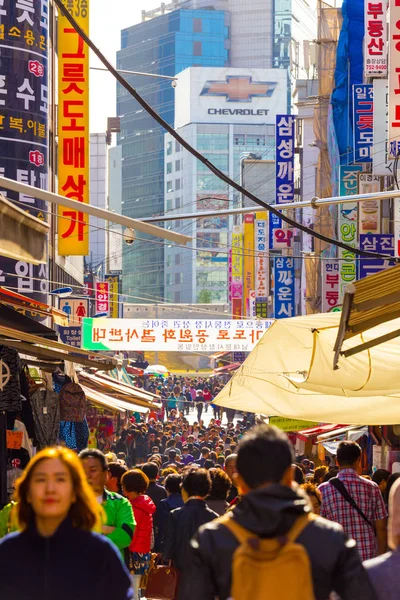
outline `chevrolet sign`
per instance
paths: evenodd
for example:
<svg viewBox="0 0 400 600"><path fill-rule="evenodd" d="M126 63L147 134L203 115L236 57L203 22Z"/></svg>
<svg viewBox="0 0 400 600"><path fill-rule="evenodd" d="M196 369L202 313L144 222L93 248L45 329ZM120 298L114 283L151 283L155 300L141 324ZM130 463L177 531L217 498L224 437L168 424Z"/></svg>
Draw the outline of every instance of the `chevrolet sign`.
<svg viewBox="0 0 400 600"><path fill-rule="evenodd" d="M252 102L253 97L271 97L277 85L277 82L252 82L252 76L231 76L227 75L226 81L207 81L201 93L202 96L220 96L225 97L227 102Z"/></svg>
<svg viewBox="0 0 400 600"><path fill-rule="evenodd" d="M208 108L208 115L231 115L254 116L264 116L268 115L269 111L268 109L256 109L258 110L250 109L224 109Z"/></svg>

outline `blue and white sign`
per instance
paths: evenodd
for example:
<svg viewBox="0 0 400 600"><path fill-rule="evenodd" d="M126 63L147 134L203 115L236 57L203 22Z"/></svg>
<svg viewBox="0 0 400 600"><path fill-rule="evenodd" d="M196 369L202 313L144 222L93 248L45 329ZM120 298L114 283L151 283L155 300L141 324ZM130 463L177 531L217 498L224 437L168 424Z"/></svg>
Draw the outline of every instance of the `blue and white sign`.
<svg viewBox="0 0 400 600"><path fill-rule="evenodd" d="M355 155L354 160L355 163L368 163L372 162L373 146L373 115L374 111L373 88L373 84L359 84L353 86L353 111L354 151Z"/></svg>
<svg viewBox="0 0 400 600"><path fill-rule="evenodd" d="M66 327L58 326L58 332L62 342L69 345L77 348L81 348L81 340L82 338L81 327Z"/></svg>
<svg viewBox="0 0 400 600"><path fill-rule="evenodd" d="M360 249L362 250L379 253L386 254L390 256L394 256L394 236L391 234L360 234ZM359 262L359 277L360 279L384 270L394 265L395 263L389 259L361 258Z"/></svg>
<svg viewBox="0 0 400 600"><path fill-rule="evenodd" d="M295 278L294 259L291 257L276 257L274 260L274 314L275 318L285 318L295 316Z"/></svg>
<svg viewBox="0 0 400 600"><path fill-rule="evenodd" d="M276 115L276 204L281 204L294 202L295 179L294 174L295 140L295 116L291 115ZM274 247L273 243L274 237L273 229L282 228L282 221L277 217L269 219L269 228L270 250Z"/></svg>

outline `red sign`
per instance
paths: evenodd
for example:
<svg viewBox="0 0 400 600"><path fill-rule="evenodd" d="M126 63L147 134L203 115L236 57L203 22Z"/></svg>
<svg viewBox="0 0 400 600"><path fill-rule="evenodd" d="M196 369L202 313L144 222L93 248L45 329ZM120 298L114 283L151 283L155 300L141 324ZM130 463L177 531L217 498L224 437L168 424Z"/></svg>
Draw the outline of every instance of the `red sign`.
<svg viewBox="0 0 400 600"><path fill-rule="evenodd" d="M285 229L277 228L273 230L273 249L286 249L292 247L293 235L293 229Z"/></svg>
<svg viewBox="0 0 400 600"><path fill-rule="evenodd" d="M386 0L366 0L365 5L365 27L364 50L364 70L367 76L372 76L387 75L386 34Z"/></svg>
<svg viewBox="0 0 400 600"><path fill-rule="evenodd" d="M110 302L109 293L109 282L96 282L96 313L109 313L109 300Z"/></svg>

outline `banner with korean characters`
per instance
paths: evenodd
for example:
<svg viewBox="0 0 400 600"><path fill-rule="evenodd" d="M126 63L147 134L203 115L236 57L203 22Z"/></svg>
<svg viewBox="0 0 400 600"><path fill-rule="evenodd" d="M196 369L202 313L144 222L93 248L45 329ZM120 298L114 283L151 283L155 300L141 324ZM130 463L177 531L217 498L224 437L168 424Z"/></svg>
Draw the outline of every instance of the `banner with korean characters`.
<svg viewBox="0 0 400 600"><path fill-rule="evenodd" d="M276 115L276 196L275 203L280 204L294 202L295 182L294 170L295 148L295 115ZM270 214L269 225L269 230L270 248L274 248L274 228L282 229L282 222L280 218Z"/></svg>
<svg viewBox="0 0 400 600"><path fill-rule="evenodd" d="M394 228L393 226L394 232L394 252L396 257L400 257L400 198L393 198L393 210Z"/></svg>
<svg viewBox="0 0 400 600"><path fill-rule="evenodd" d="M247 352L252 350L273 322L269 320L194 320L172 319L111 319L98 318L94 319L84 319L83 328L82 347L88 350L119 351L194 351L209 352L222 351Z"/></svg>
<svg viewBox="0 0 400 600"><path fill-rule="evenodd" d="M353 132L354 138L353 142L354 154L354 163L368 163L372 162L373 136L373 113L374 109L373 88L373 84L358 84L353 86Z"/></svg>
<svg viewBox="0 0 400 600"><path fill-rule="evenodd" d="M359 234L373 233L372 234L380 233L381 229L381 202L377 200L367 200L359 203ZM384 182L382 176L366 173L359 173L359 194L373 193L382 191Z"/></svg>
<svg viewBox="0 0 400 600"><path fill-rule="evenodd" d="M243 284L243 231L242 226L234 226L231 237L231 244L232 248L231 257L231 288L230 292L231 297L232 313L235 318L240 318L242 314Z"/></svg>
<svg viewBox="0 0 400 600"><path fill-rule="evenodd" d="M373 173L377 175L382 175L393 176L393 165L394 159L390 157L390 152L388 139L389 133L388 79L374 79L373 83L374 95L374 109L373 120L374 140L372 153L373 155Z"/></svg>
<svg viewBox="0 0 400 600"><path fill-rule="evenodd" d="M44 190L48 190L48 45L49 11L48 0L0 0L0 49L1 59L0 82L0 175L19 182ZM26 262L0 257L0 285L10 288L35 300L47 303L48 279L48 264L34 266ZM10 201L14 201L19 208L42 220L47 220L47 204L37 198L7 190L0 190ZM26 315L41 321L47 318L24 310Z"/></svg>
<svg viewBox="0 0 400 600"><path fill-rule="evenodd" d="M390 256L394 256L394 236L391 234L360 234L360 249L365 251L386 254ZM359 261L359 277L360 279L384 270L395 264L393 260L387 259L361 257Z"/></svg>
<svg viewBox="0 0 400 600"><path fill-rule="evenodd" d="M400 79L399 75L400 69L400 2L397 0L389 0L388 6L389 8L389 42L388 46L389 54L388 87L388 106L389 110L388 125L389 157L396 158L400 153Z"/></svg>
<svg viewBox="0 0 400 600"><path fill-rule="evenodd" d="M255 285L256 303L261 298L266 298L269 294L269 255L267 241L267 237L268 219L265 213L256 213L255 228Z"/></svg>
<svg viewBox="0 0 400 600"><path fill-rule="evenodd" d="M357 203L339 204L338 215L338 240L350 246L356 247L358 243L358 208ZM357 270L355 256L351 251L340 249L340 275L339 304L341 304L344 293L345 286L353 282L357 279ZM340 166L339 179L339 196L346 196L354 195L358 193L358 175L363 169L362 165Z"/></svg>
<svg viewBox="0 0 400 600"><path fill-rule="evenodd" d="M291 317L295 315L295 276L294 259L291 257L285 257L274 257L274 315L276 319Z"/></svg>
<svg viewBox="0 0 400 600"><path fill-rule="evenodd" d="M96 314L105 313L109 314L110 306L110 285L108 281L99 281L101 282L96 282L95 287L95 300Z"/></svg>
<svg viewBox="0 0 400 600"><path fill-rule="evenodd" d="M386 33L387 27L387 19L386 0L365 0L364 12L365 24L364 51L364 73L366 77L387 76L387 54L386 43L387 37Z"/></svg>
<svg viewBox="0 0 400 600"><path fill-rule="evenodd" d="M120 279L119 275L115 274L105 274L105 280L109 285L109 314L111 318L118 318L120 315L119 291L120 287Z"/></svg>
<svg viewBox="0 0 400 600"><path fill-rule="evenodd" d="M59 138L58 173L59 194L86 204L89 204L89 181L90 177L89 160L89 49L77 32L73 29L65 16L58 14L58 92L59 96L58 107L58 134ZM58 209L58 253L63 256L74 255L89 255L89 235L88 216L82 212L61 206ZM89 0L62 0L65 6L86 34L89 34Z"/></svg>
<svg viewBox="0 0 400 600"><path fill-rule="evenodd" d="M244 246L243 269L243 315L249 317L253 316L251 310L253 302L252 301L251 292L254 291L255 277L255 234L254 236L255 227L254 223L255 219L253 214L245 214L243 219L244 235Z"/></svg>
<svg viewBox="0 0 400 600"><path fill-rule="evenodd" d="M321 260L322 268L322 289L321 312L325 313L330 311L339 304L339 261L330 260L332 261L325 260Z"/></svg>

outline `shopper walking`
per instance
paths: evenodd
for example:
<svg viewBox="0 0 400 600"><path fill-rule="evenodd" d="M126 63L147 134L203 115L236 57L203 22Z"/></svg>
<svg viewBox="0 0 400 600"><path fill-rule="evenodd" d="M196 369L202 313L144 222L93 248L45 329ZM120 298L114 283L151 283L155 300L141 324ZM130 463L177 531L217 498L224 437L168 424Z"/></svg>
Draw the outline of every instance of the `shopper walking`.
<svg viewBox="0 0 400 600"><path fill-rule="evenodd" d="M17 511L20 533L13 533L0 540L0 598L7 600L86 600L91 597L100 600L127 600L132 598L131 580L125 567L121 561L116 548L107 538L93 531L100 531L102 510L88 484L81 464L75 453L65 448L47 448L38 453L30 462L17 484Z"/></svg>

